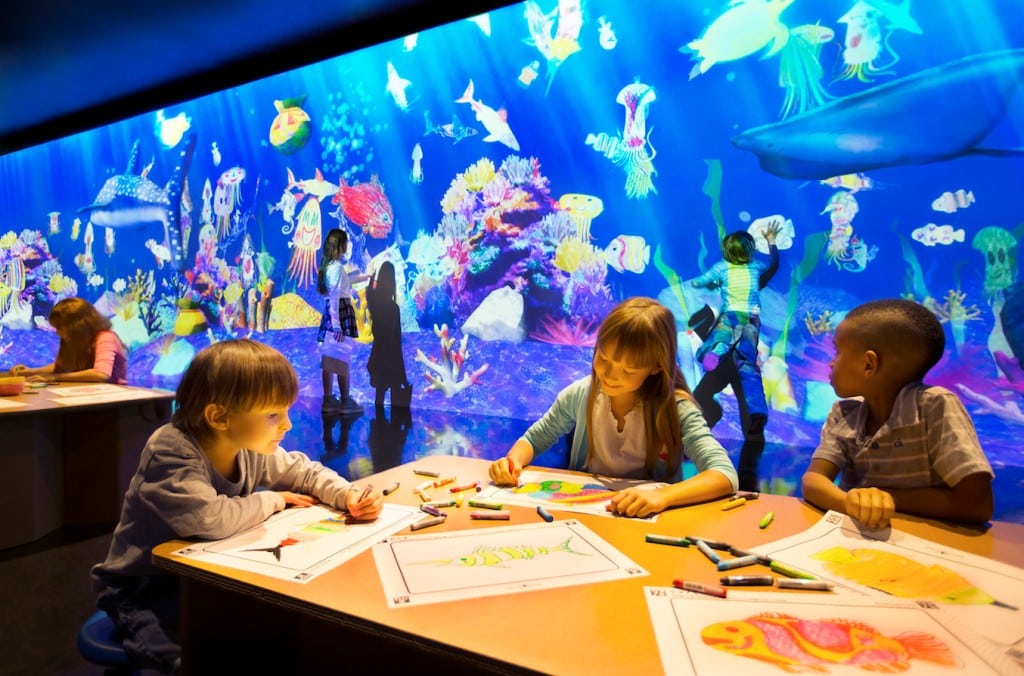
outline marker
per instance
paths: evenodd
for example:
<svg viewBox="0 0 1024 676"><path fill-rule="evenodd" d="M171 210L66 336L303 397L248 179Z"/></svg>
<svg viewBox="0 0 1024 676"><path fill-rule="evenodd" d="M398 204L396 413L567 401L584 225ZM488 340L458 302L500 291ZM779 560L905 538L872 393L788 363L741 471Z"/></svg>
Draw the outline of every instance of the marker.
<svg viewBox="0 0 1024 676"><path fill-rule="evenodd" d="M438 471L427 470L427 469L414 468L413 473L418 475L431 477L436 478L440 477L440 472Z"/></svg>
<svg viewBox="0 0 1024 676"><path fill-rule="evenodd" d="M699 540L705 543L709 547L716 550L727 551L730 549L730 545L722 541L713 540L694 536L688 536L685 537L692 542L695 542Z"/></svg>
<svg viewBox="0 0 1024 676"><path fill-rule="evenodd" d="M730 500L723 505L721 509L723 511L730 510L741 506L746 503L746 498L740 498L738 499Z"/></svg>
<svg viewBox="0 0 1024 676"><path fill-rule="evenodd" d="M539 516L547 522L552 522L554 518L542 505L537 505L536 510Z"/></svg>
<svg viewBox="0 0 1024 676"><path fill-rule="evenodd" d="M740 557L725 561L721 561L717 563L717 568L719 571L723 571L757 564L759 556L751 555L750 556Z"/></svg>
<svg viewBox="0 0 1024 676"><path fill-rule="evenodd" d="M420 491L424 491L433 487L433 480L427 480L417 485L414 490L418 492Z"/></svg>
<svg viewBox="0 0 1024 676"><path fill-rule="evenodd" d="M432 484L434 488L440 487L454 482L457 478L453 476L444 477L434 480Z"/></svg>
<svg viewBox="0 0 1024 676"><path fill-rule="evenodd" d="M502 503L484 500L470 499L468 501L469 506L479 508L494 510L501 510L503 506Z"/></svg>
<svg viewBox="0 0 1024 676"><path fill-rule="evenodd" d="M727 598L727 589L714 585L707 585L700 583L687 581L676 578L673 582L673 587L685 590L723 598Z"/></svg>
<svg viewBox="0 0 1024 676"><path fill-rule="evenodd" d="M507 510L500 510L496 511L474 511L470 512L470 518L474 520L510 520L510 512Z"/></svg>
<svg viewBox="0 0 1024 676"><path fill-rule="evenodd" d="M445 514L438 509L433 507L426 503L422 503L420 506L420 510L433 516L445 516Z"/></svg>
<svg viewBox="0 0 1024 676"><path fill-rule="evenodd" d="M776 579L770 575L734 575L732 576L725 576L720 578L720 584L730 586L772 586Z"/></svg>
<svg viewBox="0 0 1024 676"><path fill-rule="evenodd" d="M454 486L450 488L450 493L456 493L474 489L478 492L482 489L479 480L472 483L461 485Z"/></svg>
<svg viewBox="0 0 1024 676"><path fill-rule="evenodd" d="M414 531L425 528L445 523L446 519L444 516L433 516L410 525L410 530Z"/></svg>
<svg viewBox="0 0 1024 676"><path fill-rule="evenodd" d="M664 535L652 534L647 534L645 537L645 541L649 543L661 544L674 546L687 547L692 544L690 540L685 537L676 537Z"/></svg>
<svg viewBox="0 0 1024 676"><path fill-rule="evenodd" d="M804 579L794 579L780 578L777 582L779 589L799 589L806 590L829 591L833 590L833 585L829 583L820 580Z"/></svg>
<svg viewBox="0 0 1024 676"><path fill-rule="evenodd" d="M422 504L435 508L440 508L456 506L456 501L451 499L445 500L430 501Z"/></svg>
<svg viewBox="0 0 1024 676"><path fill-rule="evenodd" d="M695 544L700 551L713 563L717 564L720 562L720 558L705 541L698 539Z"/></svg>
<svg viewBox="0 0 1024 676"><path fill-rule="evenodd" d="M769 566L771 570L781 575L791 578L814 580L817 579L812 575L799 570L777 561L773 560Z"/></svg>
<svg viewBox="0 0 1024 676"><path fill-rule="evenodd" d="M369 495L373 488L372 484L367 484L367 485L362 492L358 501L361 502L366 499L368 495Z"/></svg>
<svg viewBox="0 0 1024 676"><path fill-rule="evenodd" d="M400 487L400 483L396 481L391 485L387 488L382 491L382 494L386 496L396 491Z"/></svg>
<svg viewBox="0 0 1024 676"><path fill-rule="evenodd" d="M768 512L763 516L758 525L760 529L764 529L768 527L772 522L774 518L774 512Z"/></svg>

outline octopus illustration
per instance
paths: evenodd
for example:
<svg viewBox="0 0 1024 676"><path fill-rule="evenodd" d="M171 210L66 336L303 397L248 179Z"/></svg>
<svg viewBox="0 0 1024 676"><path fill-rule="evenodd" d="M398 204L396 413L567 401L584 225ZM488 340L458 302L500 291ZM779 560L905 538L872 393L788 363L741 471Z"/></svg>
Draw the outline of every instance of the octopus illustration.
<svg viewBox="0 0 1024 676"><path fill-rule="evenodd" d="M644 198L651 192L656 192L653 182L653 176L657 173L652 161L657 154L650 142L650 133L647 129L646 120L649 106L656 98L655 90L649 85L637 82L622 88L616 98L616 102L625 107L625 120L622 136L611 136L602 132L598 134L588 134L585 143L604 155L614 163L624 169L627 175L625 190L628 198Z"/></svg>
<svg viewBox="0 0 1024 676"><path fill-rule="evenodd" d="M287 271L289 280L295 279L299 288L304 288L314 283L318 273L317 255L322 243L322 219L319 199L311 196L303 207L297 219L297 223L292 240L287 245L294 250Z"/></svg>
<svg viewBox="0 0 1024 676"><path fill-rule="evenodd" d="M246 175L244 169L236 166L224 172L217 181L217 185L213 197L213 211L215 215L218 235L219 240L229 233L231 226L231 217L234 207L240 204L240 185Z"/></svg>

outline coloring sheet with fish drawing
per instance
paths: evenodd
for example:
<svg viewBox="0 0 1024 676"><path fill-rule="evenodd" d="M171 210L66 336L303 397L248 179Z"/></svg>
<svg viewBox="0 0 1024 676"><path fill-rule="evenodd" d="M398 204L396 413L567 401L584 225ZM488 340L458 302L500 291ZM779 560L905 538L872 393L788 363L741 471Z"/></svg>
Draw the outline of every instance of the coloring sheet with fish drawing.
<svg viewBox="0 0 1024 676"><path fill-rule="evenodd" d="M835 593L843 597L863 596L904 599L930 603L984 632L987 638L1009 648L1024 650L1024 569L1018 568L892 529L860 530L850 517L830 510L817 524L801 533L751 550L835 583Z"/></svg>
<svg viewBox="0 0 1024 676"><path fill-rule="evenodd" d="M373 552L389 607L400 607L607 581L649 573L576 520L547 523L465 530L408 536L393 536L373 546Z"/></svg>
<svg viewBox="0 0 1024 676"><path fill-rule="evenodd" d="M742 592L730 591L727 601L669 587L645 587L646 599L665 674L675 676L698 674L760 674L809 673L832 674L900 673L919 675L977 675L1021 673L1020 665L993 648L991 644L942 612L908 600L889 598L844 598L841 604L833 594Z"/></svg>
<svg viewBox="0 0 1024 676"><path fill-rule="evenodd" d="M380 516L373 522L347 522L345 514L321 505L304 508L290 508L276 514L256 528L223 540L197 543L176 551L176 555L297 582L306 582L356 556L384 537L403 529L423 515L417 508L385 503Z"/></svg>
<svg viewBox="0 0 1024 676"><path fill-rule="evenodd" d="M615 516L606 509L613 493L631 487L653 489L664 487L666 483L624 479L594 475L569 474L524 470L520 476L519 486L513 487L490 486L481 491L480 498L529 506L542 505L550 509L609 516ZM642 520L653 522L657 520L657 514Z"/></svg>

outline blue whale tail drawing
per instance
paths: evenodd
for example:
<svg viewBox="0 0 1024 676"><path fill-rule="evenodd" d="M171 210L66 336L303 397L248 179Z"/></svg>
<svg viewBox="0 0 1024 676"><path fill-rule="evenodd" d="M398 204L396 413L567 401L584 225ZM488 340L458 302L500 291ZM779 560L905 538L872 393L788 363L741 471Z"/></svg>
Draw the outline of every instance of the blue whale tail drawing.
<svg viewBox="0 0 1024 676"><path fill-rule="evenodd" d="M784 178L816 180L893 166L926 164L974 154L995 157L1018 157L1024 155L1020 149L996 149L979 147L986 137L1006 115L1009 104L1024 79L1024 49L1009 49L973 55L916 73L828 103L783 121L746 130L732 139L735 147L757 154L763 170Z"/></svg>
<svg viewBox="0 0 1024 676"><path fill-rule="evenodd" d="M151 223L162 223L173 268L178 271L184 270L186 260L181 241L181 200L187 174L196 144L196 134L190 133L180 151L178 159L171 177L162 189L141 173L140 168L138 140L133 146L125 173L108 179L97 195L92 204L79 209L78 213L87 213L90 221L97 226L119 229L142 227Z"/></svg>

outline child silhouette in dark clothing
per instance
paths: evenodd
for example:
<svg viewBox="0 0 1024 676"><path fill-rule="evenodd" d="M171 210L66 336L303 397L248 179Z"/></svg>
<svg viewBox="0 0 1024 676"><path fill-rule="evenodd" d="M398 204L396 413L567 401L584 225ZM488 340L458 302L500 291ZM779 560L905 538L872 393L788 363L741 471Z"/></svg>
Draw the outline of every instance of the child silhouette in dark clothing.
<svg viewBox="0 0 1024 676"><path fill-rule="evenodd" d="M400 312L396 299L396 281L394 265L386 260L375 273L366 290L367 304L371 319L374 338L367 366L370 376L370 383L375 389L375 406L383 405L386 391L391 389L391 406L408 406L411 393L411 385L407 379L402 348L401 319Z"/></svg>

